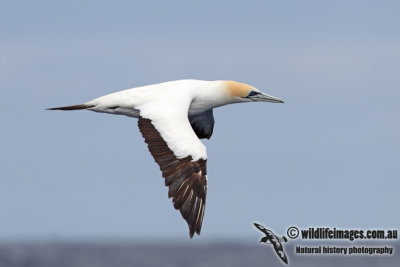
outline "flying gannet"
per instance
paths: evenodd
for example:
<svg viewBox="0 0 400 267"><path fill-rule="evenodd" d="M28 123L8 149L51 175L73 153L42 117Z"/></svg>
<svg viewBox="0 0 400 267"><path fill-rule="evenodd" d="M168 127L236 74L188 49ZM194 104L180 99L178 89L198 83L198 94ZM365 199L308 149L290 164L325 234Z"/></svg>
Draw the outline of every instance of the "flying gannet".
<svg viewBox="0 0 400 267"><path fill-rule="evenodd" d="M188 222L190 238L196 233L200 234L206 202L207 180L206 164L207 160L206 148L200 139L211 137L214 125L213 108L229 104L247 102L265 102L284 103L280 99L263 93L250 85L233 81L178 80L129 89L102 96L86 103L77 105L52 108L48 110L88 110L105 113L125 115L131 117L138 118L139 129L147 144L150 152L159 166L165 179L165 185L169 187L168 197L172 199L175 209L179 209L183 217Z"/></svg>

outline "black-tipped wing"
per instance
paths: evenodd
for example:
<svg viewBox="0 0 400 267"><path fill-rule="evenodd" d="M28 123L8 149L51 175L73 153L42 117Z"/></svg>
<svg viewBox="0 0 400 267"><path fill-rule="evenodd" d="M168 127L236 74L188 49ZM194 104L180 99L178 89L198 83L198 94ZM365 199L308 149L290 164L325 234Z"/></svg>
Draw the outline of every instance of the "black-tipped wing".
<svg viewBox="0 0 400 267"><path fill-rule="evenodd" d="M196 115L189 116L189 120L192 127L198 138L202 139L205 138L210 139L211 136L213 132L214 123L215 123L213 115L213 110L211 109Z"/></svg>
<svg viewBox="0 0 400 267"><path fill-rule="evenodd" d="M288 264L288 260L286 255L283 250L283 248L280 242L278 243L274 243L273 245L276 252L280 259L287 264Z"/></svg>
<svg viewBox="0 0 400 267"><path fill-rule="evenodd" d="M257 223L254 223L255 227L264 233L264 234L269 235L270 233L266 231L270 231L261 225Z"/></svg>
<svg viewBox="0 0 400 267"><path fill-rule="evenodd" d="M206 160L202 159L196 161L192 161L192 157L188 156L184 158L178 159L174 154L153 124L151 120L140 117L138 123L139 128L148 146L149 150L162 171L162 175L165 179L165 185L169 187L168 195L173 201L175 209L180 210L181 214L188 224L190 232L190 237L193 237L194 233L200 234L205 207L206 200L207 182L206 177L207 173L206 168Z"/></svg>

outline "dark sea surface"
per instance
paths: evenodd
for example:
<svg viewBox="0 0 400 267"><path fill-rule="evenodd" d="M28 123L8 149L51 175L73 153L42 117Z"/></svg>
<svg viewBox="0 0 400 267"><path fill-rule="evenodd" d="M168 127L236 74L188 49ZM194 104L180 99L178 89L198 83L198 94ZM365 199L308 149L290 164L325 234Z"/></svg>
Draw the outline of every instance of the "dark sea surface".
<svg viewBox="0 0 400 267"><path fill-rule="evenodd" d="M123 267L142 266L146 267L161 266L175 266L179 267L192 266L200 267L207 266L230 267L287 266L277 256L271 245L267 244L260 245L229 242L207 243L174 243L170 244L166 243L159 244L119 242L92 243L86 242L79 243L67 242L47 242L36 243L31 242L27 243L0 243L0 267L104 267L109 266ZM394 248L394 255L300 255L295 253L295 244L285 244L284 248L289 260L289 266L338 266L369 267L374 266L391 267L400 266L400 244L395 242L382 244L364 244L369 247L381 246L389 246ZM345 244L349 247L354 245Z"/></svg>

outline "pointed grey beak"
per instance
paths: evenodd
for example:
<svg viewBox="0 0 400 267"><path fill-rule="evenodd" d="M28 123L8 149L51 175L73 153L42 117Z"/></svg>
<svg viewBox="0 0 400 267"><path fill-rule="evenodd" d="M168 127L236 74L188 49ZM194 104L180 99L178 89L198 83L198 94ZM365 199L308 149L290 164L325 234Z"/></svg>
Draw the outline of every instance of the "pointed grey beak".
<svg viewBox="0 0 400 267"><path fill-rule="evenodd" d="M280 103L284 103L284 101L276 97L272 96L262 93L256 95L250 98L255 101L265 102Z"/></svg>

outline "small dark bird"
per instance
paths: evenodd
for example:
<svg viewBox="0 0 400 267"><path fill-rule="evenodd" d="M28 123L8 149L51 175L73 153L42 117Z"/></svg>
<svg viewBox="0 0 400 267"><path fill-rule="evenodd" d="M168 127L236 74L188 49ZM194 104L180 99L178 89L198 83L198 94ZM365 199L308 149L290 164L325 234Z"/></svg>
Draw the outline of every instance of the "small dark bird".
<svg viewBox="0 0 400 267"><path fill-rule="evenodd" d="M260 242L271 244L272 244L277 254L284 263L288 264L288 260L286 255L283 250L283 246L282 246L281 242L287 242L287 238L284 236L280 238L274 234L271 230L267 229L263 226L257 223L254 223L255 227L264 233L266 236L261 238Z"/></svg>

